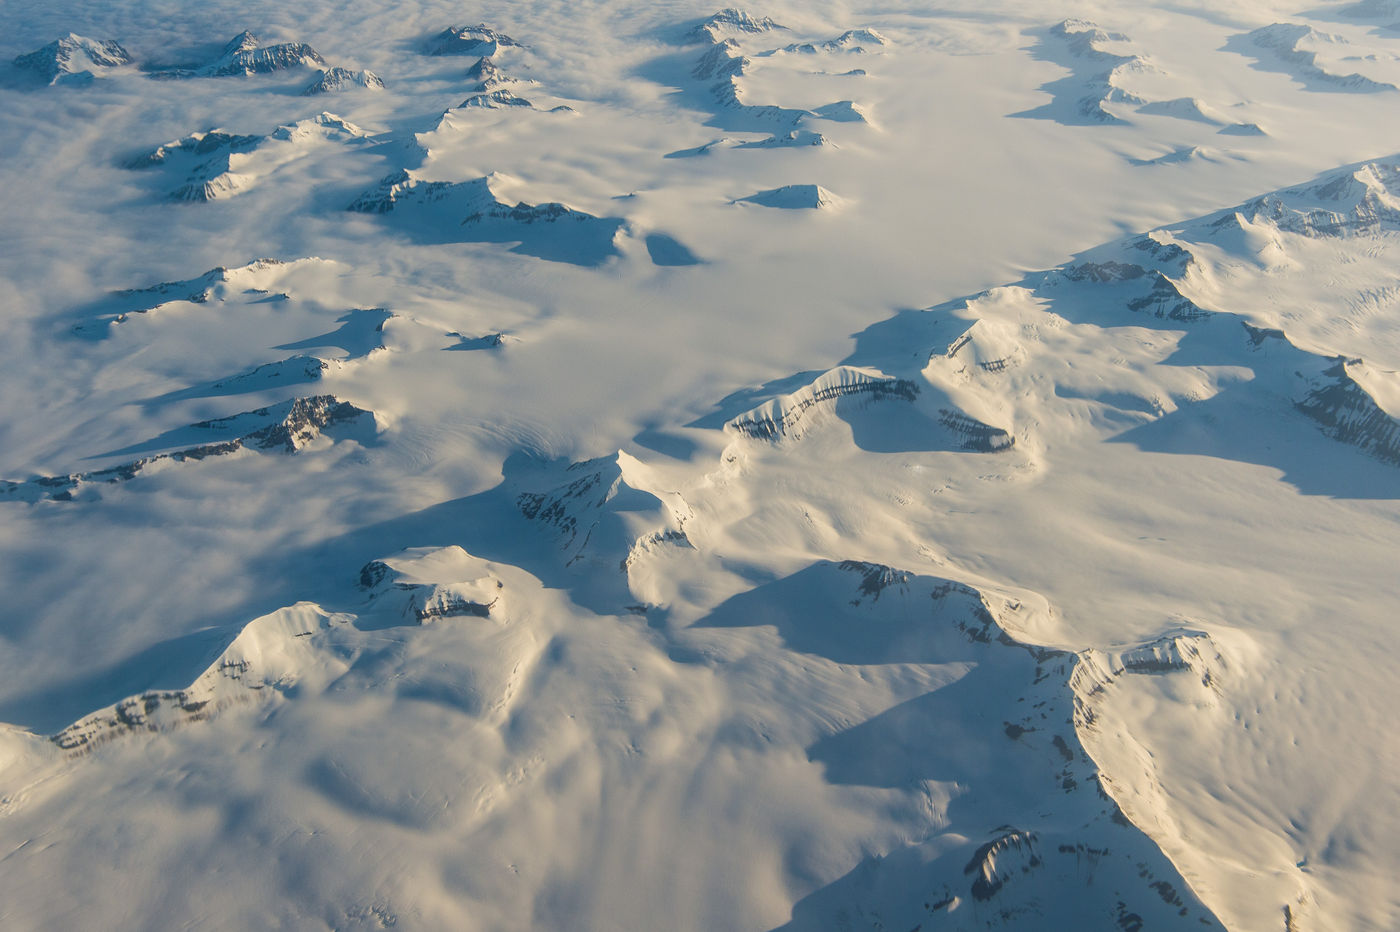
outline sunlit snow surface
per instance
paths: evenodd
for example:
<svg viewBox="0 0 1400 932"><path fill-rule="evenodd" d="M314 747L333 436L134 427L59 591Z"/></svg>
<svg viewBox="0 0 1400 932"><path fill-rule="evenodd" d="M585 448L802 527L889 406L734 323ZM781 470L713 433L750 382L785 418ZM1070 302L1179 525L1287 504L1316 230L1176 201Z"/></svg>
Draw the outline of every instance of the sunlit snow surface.
<svg viewBox="0 0 1400 932"><path fill-rule="evenodd" d="M1394 631L1400 571L1400 3L1353 3L778 4L727 11L689 2L90 4L61 0L0 8L0 315L0 927L7 929L1078 929L1385 930L1400 926L1400 732Z"/></svg>

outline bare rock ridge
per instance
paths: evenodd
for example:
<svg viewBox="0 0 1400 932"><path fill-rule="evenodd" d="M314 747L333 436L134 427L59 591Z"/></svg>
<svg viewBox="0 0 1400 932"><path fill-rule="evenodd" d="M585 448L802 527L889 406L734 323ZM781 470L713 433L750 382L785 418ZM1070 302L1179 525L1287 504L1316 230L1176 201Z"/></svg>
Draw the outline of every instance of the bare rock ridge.
<svg viewBox="0 0 1400 932"><path fill-rule="evenodd" d="M1238 225L1240 217L1252 223L1264 221L1280 231L1312 237L1371 235L1381 230L1400 227L1400 159L1372 161L1354 169L1337 173L1318 183L1288 189L1251 200L1223 216L1218 223L1221 228Z"/></svg>
<svg viewBox="0 0 1400 932"><path fill-rule="evenodd" d="M70 82L79 83L92 79L95 70L109 69L131 64L132 59L129 53L115 41L91 39L71 33L32 52L21 55L14 59L15 66L35 74L50 83Z"/></svg>
<svg viewBox="0 0 1400 932"><path fill-rule="evenodd" d="M811 410L815 407L842 397L862 396L872 401L897 400L913 402L921 391L917 382L848 367L840 367L825 374L817 381L795 393L770 401L752 411L734 418L724 426L745 437L764 440L775 440L782 437L799 438L802 433L800 426Z"/></svg>
<svg viewBox="0 0 1400 932"><path fill-rule="evenodd" d="M0 498L17 498L29 501L44 499L68 501L84 486L117 483L130 480L152 465L167 462L183 463L234 453L245 448L263 452L297 453L325 433L358 425L373 428L373 414L328 394L293 399L271 407L261 408L228 417L195 423L179 433L183 436L206 434L212 438L229 437L143 458L95 471L17 481L0 480Z"/></svg>
<svg viewBox="0 0 1400 932"><path fill-rule="evenodd" d="M1211 312L1199 306L1183 294L1178 283L1156 268L1150 269L1138 264L1110 260L1103 262L1087 261L1066 267L1061 273L1067 281L1104 284L1132 282L1139 287L1137 292L1124 301L1128 309L1140 313L1148 313L1155 317L1189 323L1210 318Z"/></svg>
<svg viewBox="0 0 1400 932"><path fill-rule="evenodd" d="M980 453L995 453L1013 448L1015 441L1009 431L983 422L965 411L939 386L913 372L907 377L895 377L871 368L846 365L830 370L799 390L779 395L725 422L724 428L746 439L780 443L793 443L824 427L833 415L851 426L857 446L892 451L907 443L917 443L919 448Z"/></svg>
<svg viewBox="0 0 1400 932"><path fill-rule="evenodd" d="M1296 403L1299 410L1318 422L1323 432L1334 439L1358 447L1375 458L1391 465L1400 466L1400 420L1386 412L1356 379L1353 370L1363 366L1362 360L1340 360L1309 382L1305 394Z"/></svg>

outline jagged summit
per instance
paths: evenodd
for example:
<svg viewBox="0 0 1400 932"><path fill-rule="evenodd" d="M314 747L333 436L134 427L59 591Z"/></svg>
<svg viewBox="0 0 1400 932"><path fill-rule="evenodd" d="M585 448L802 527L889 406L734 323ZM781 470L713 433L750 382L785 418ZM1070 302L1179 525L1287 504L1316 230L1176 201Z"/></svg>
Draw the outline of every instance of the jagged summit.
<svg viewBox="0 0 1400 932"><path fill-rule="evenodd" d="M1236 224L1241 216L1253 223L1265 221L1278 230L1312 237L1370 235L1383 230L1400 228L1400 157L1372 162L1333 174L1313 184L1291 188L1251 200L1216 222L1219 227Z"/></svg>
<svg viewBox="0 0 1400 932"><path fill-rule="evenodd" d="M383 89L385 85L382 79L375 73L367 70L355 71L337 66L322 70L314 80L302 92L303 96L310 96L319 94L336 92L349 88L357 87L369 89Z"/></svg>
<svg viewBox="0 0 1400 932"><path fill-rule="evenodd" d="M732 34L755 34L788 28L767 17L756 17L744 11L733 8L726 8L716 13L693 28L687 35L692 42L719 43Z"/></svg>
<svg viewBox="0 0 1400 932"><path fill-rule="evenodd" d="M133 63L130 54L115 41L90 39L71 33L32 52L18 56L14 61L15 67L35 73L50 83L89 80L93 77L94 69L99 70L123 66Z"/></svg>
<svg viewBox="0 0 1400 932"><path fill-rule="evenodd" d="M483 24L449 27L428 40L424 49L426 53L433 56L468 55L483 57L492 57L502 48L524 48L523 44L505 34Z"/></svg>
<svg viewBox="0 0 1400 932"><path fill-rule="evenodd" d="M200 69L200 75L215 77L219 76L264 74L286 69L313 66L326 66L325 59L310 46L304 43L282 43L264 47L259 38L246 31L229 42L219 58Z"/></svg>
<svg viewBox="0 0 1400 932"><path fill-rule="evenodd" d="M482 56L468 69L465 76L470 80L476 82L474 90L478 93L486 93L497 89L504 85L518 83L519 80L504 73L490 56Z"/></svg>
<svg viewBox="0 0 1400 932"><path fill-rule="evenodd" d="M156 69L149 72L151 78L170 79L259 75L300 68L316 68L325 69L330 67L324 58L310 45L298 42L282 43L264 46L261 39L251 32L246 30L227 42L220 54L210 61L196 65Z"/></svg>

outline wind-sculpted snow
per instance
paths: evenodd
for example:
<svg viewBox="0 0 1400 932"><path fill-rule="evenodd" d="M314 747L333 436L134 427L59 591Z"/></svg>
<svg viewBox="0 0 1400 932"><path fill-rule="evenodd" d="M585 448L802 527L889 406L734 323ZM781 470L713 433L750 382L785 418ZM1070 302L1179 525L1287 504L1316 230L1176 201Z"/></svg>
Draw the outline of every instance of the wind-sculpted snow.
<svg viewBox="0 0 1400 932"><path fill-rule="evenodd" d="M784 930L832 928L849 916L862 916L891 928L915 928L928 923L954 928L998 928L1133 928L1147 926L1221 928L1160 850L1122 814L1084 743L1109 684L1127 674L1175 676L1193 668L1178 658L1210 655L1209 640L1197 634L1108 655L1047 649L1019 640L1014 627L1034 611L1033 606L958 583L858 561L818 564L734 598L703 624L717 626L772 625L790 650L859 666L915 660L959 669L950 683L807 748L830 782L850 787L895 787L921 781L951 781L968 789L943 809L943 821L931 834L864 861L853 872L798 902Z"/></svg>
<svg viewBox="0 0 1400 932"><path fill-rule="evenodd" d="M117 290L94 306L83 321L73 326L75 335L91 339L102 339L111 335L115 327L140 316L151 314L175 303L205 305L212 301L223 302L237 295L248 296L257 301L287 300L285 292L272 292L269 286L277 284L284 275L300 268L318 264L321 260L305 259L286 262L272 258L259 258L245 265L232 268L216 267L192 279L163 282L150 286Z"/></svg>
<svg viewBox="0 0 1400 932"><path fill-rule="evenodd" d="M1046 85L1041 89L1054 95L1052 102L1017 116L1051 119L1070 125L1120 124L1126 122L1109 108L1113 104L1144 105L1149 101L1124 87L1127 78L1134 73L1153 70L1153 66L1142 56L1121 54L1108 50L1109 46L1127 44L1130 40L1125 34L1108 32L1091 22L1072 18L1061 22L1048 30L1037 47L1038 51L1050 60L1073 71L1070 76Z"/></svg>
<svg viewBox="0 0 1400 932"><path fill-rule="evenodd" d="M327 394L290 400L288 402L227 417L196 423L145 443L109 454L115 455L149 449L158 449L195 441L193 446L145 457L95 471L17 481L0 480L0 500L11 499L34 501L41 499L72 501L90 487L129 481L153 465L169 462L183 463L236 453L244 448L264 452L298 453L324 434L344 431L363 440L373 435L373 417L371 413Z"/></svg>
<svg viewBox="0 0 1400 932"><path fill-rule="evenodd" d="M1167 116L1204 123L1210 125L1223 126L1227 123L1214 109L1200 99L1183 97L1173 99L1147 102L1137 108L1138 113Z"/></svg>
<svg viewBox="0 0 1400 932"><path fill-rule="evenodd" d="M117 42L110 40L96 40L70 33L49 44L14 59L15 67L35 73L49 83L79 83L92 80L95 71L119 67L133 63L130 54Z"/></svg>
<svg viewBox="0 0 1400 932"><path fill-rule="evenodd" d="M309 147L322 142L359 142L368 135L361 128L326 111L315 117L279 127L266 136L227 133L219 130L200 132L164 144L127 162L127 167L134 169L160 168L176 180L166 196L169 201L205 202L242 194L288 163L304 157Z"/></svg>
<svg viewBox="0 0 1400 932"><path fill-rule="evenodd" d="M1372 79L1357 73L1337 74L1318 65L1318 47L1336 46L1346 42L1342 37L1318 32L1307 25L1287 23L1275 23L1232 38L1228 47L1255 58L1260 67L1283 72L1307 87L1318 90L1345 91L1369 93L1400 90L1396 85Z"/></svg>
<svg viewBox="0 0 1400 932"><path fill-rule="evenodd" d="M747 203L765 207L785 209L811 209L828 210L840 204L839 198L819 185L811 184L794 184L759 192L739 199L734 203Z"/></svg>
<svg viewBox="0 0 1400 932"><path fill-rule="evenodd" d="M356 654L363 649L364 634L390 627L503 618L506 614L502 583L485 565L457 547L441 549L423 548L367 564L361 572L362 588L368 590L368 603L355 613L329 612L314 603L301 602L248 622L202 674L184 689L147 691L86 716L50 737L65 752L84 754L109 741L142 733L156 733L207 720L224 711L243 705L289 699L301 691L319 691L350 671Z"/></svg>
<svg viewBox="0 0 1400 932"><path fill-rule="evenodd" d="M1237 135L1262 134L1253 124L1234 124L1212 104L1197 97L1154 98L1150 90L1172 79L1147 56L1133 51L1136 47L1128 35L1108 31L1087 20L1069 18L1044 32L1035 48L1035 55L1070 70L1070 76L1042 85L1041 90L1051 94L1053 99L1043 106L1013 115L1018 117L1048 119L1068 125L1125 125L1132 122L1124 115L1129 108L1140 114L1167 117L1221 127L1219 134Z"/></svg>
<svg viewBox="0 0 1400 932"><path fill-rule="evenodd" d="M104 743L127 734L165 731L181 725L203 721L231 706L256 700L261 693L290 691L313 667L335 659L319 656L314 639L323 633L351 621L350 616L332 614L311 603L301 603L251 621L207 670L185 689L153 691L133 696L83 718L52 736L53 743L68 752L85 753Z"/></svg>
<svg viewBox="0 0 1400 932"><path fill-rule="evenodd" d="M808 121L816 119L844 122L868 122L868 117L855 101L838 101L811 110L751 102L744 79L756 67L755 58L772 59L781 53L852 54L886 46L889 40L871 29L849 30L836 38L820 42L798 43L779 48L756 49L746 54L746 43L776 30L791 31L767 18L756 18L737 10L727 8L689 31L687 41L707 46L690 70L690 77L704 85L706 96L718 107L712 124L728 130L771 133L770 139L750 143L749 147L779 147L824 144L821 135L805 128ZM704 154L710 147L701 147L702 151L672 153L672 157L688 154Z"/></svg>

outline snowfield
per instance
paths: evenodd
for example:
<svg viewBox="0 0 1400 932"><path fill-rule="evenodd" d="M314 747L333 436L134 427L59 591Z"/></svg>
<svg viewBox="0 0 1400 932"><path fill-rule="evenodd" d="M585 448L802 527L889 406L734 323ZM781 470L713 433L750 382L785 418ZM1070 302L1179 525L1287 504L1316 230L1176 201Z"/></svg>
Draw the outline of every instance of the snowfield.
<svg viewBox="0 0 1400 932"><path fill-rule="evenodd" d="M721 10L686 0L246 4L56 1L0 9L0 285L0 595L0 927L7 929L933 930L1389 930L1400 926L1400 688L1394 675L1400 535L1400 5L1157 2L793 4Z"/></svg>

